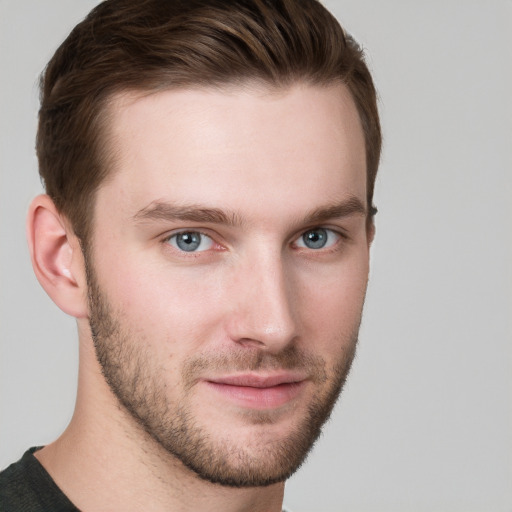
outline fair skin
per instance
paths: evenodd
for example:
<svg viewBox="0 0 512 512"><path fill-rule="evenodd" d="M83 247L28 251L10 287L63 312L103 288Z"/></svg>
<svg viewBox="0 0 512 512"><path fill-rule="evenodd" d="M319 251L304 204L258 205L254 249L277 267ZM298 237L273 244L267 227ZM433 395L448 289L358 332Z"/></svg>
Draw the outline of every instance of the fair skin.
<svg viewBox="0 0 512 512"><path fill-rule="evenodd" d="M233 487L207 481L215 476L200 477L168 449L167 424L188 429L186 439L208 440L209 468L219 466L218 475L237 475L249 468L260 476L281 467L278 446L297 444L292 433L309 428L308 406L329 401L339 367L348 366L355 344L368 277L369 247L373 233L366 223L366 184L364 138L356 109L348 91L341 85L322 87L297 84L282 90L253 85L243 88L175 90L149 95L124 94L114 100L110 143L115 145L116 170L97 192L89 260L111 322L97 329L106 347L122 347L118 388L126 390L128 407L105 381L94 350L90 323L97 313L87 300L88 288L83 254L71 228L46 195L35 198L29 213L28 230L33 264L40 283L60 308L79 319L80 357L78 396L73 420L61 437L35 455L67 495L80 510L267 511L281 510L285 482L280 481L264 486ZM129 407L146 420L143 428Z"/></svg>

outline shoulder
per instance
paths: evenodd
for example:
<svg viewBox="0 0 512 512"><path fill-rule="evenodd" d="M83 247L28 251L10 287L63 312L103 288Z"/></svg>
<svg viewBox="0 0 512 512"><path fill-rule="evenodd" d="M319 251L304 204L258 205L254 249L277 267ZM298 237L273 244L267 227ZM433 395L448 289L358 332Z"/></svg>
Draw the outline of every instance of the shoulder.
<svg viewBox="0 0 512 512"><path fill-rule="evenodd" d="M47 512L51 510L55 512L76 512L77 510L57 486L50 476L33 455L38 448L34 447L28 450L19 461L12 464L0 473L0 507L3 512Z"/></svg>
<svg viewBox="0 0 512 512"><path fill-rule="evenodd" d="M30 467L29 454L31 457L36 448L32 448L26 452L20 460L12 464L0 473L0 502L3 510L10 512L12 510L27 510L27 498L30 492L27 492L28 483L26 474L29 467Z"/></svg>

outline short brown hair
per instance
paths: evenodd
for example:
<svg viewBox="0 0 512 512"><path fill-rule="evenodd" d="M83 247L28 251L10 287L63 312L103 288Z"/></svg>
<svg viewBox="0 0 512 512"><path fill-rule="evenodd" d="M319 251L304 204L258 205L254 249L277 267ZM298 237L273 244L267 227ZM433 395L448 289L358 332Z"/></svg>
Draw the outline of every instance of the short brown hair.
<svg viewBox="0 0 512 512"><path fill-rule="evenodd" d="M75 27L50 60L41 78L41 102L37 143L40 174L47 192L60 212L69 219L77 236L84 242L88 238L96 191L109 172L107 135L109 101L115 93L131 90L151 92L189 86L216 86L254 80L283 87L297 80L320 86L338 82L346 84L355 100L365 134L367 173L367 204L371 213L374 186L381 150L381 136L375 89L361 49L354 39L345 33L334 17L316 0L108 0L95 7L86 18Z"/></svg>

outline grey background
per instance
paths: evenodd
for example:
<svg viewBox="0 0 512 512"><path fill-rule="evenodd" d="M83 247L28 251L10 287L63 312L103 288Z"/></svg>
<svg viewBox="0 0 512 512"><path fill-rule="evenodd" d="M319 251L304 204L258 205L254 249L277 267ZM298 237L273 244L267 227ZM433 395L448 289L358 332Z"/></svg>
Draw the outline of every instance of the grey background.
<svg viewBox="0 0 512 512"><path fill-rule="evenodd" d="M372 253L372 272L358 356L340 404L306 465L287 484L286 504L296 512L315 511L512 511L512 178L512 2L508 0L479 1L331 0L325 3L366 48L380 94L386 146L377 184L377 236ZM27 447L50 442L61 432L72 415L77 375L76 326L45 295L32 273L24 233L24 219L31 197L40 191L34 148L37 107L37 76L62 39L96 2L92 0L0 0L0 245L0 468L17 459Z"/></svg>

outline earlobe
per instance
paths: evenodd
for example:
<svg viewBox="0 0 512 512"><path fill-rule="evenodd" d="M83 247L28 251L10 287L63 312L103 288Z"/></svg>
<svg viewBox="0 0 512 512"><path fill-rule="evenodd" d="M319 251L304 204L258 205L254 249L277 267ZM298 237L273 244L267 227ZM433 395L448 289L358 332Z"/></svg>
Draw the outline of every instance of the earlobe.
<svg viewBox="0 0 512 512"><path fill-rule="evenodd" d="M40 195L33 200L29 209L27 220L27 236L33 268L39 282L58 307L68 314L78 318L87 317L87 292L83 259L82 253L79 242L68 223L58 211L48 195Z"/></svg>

